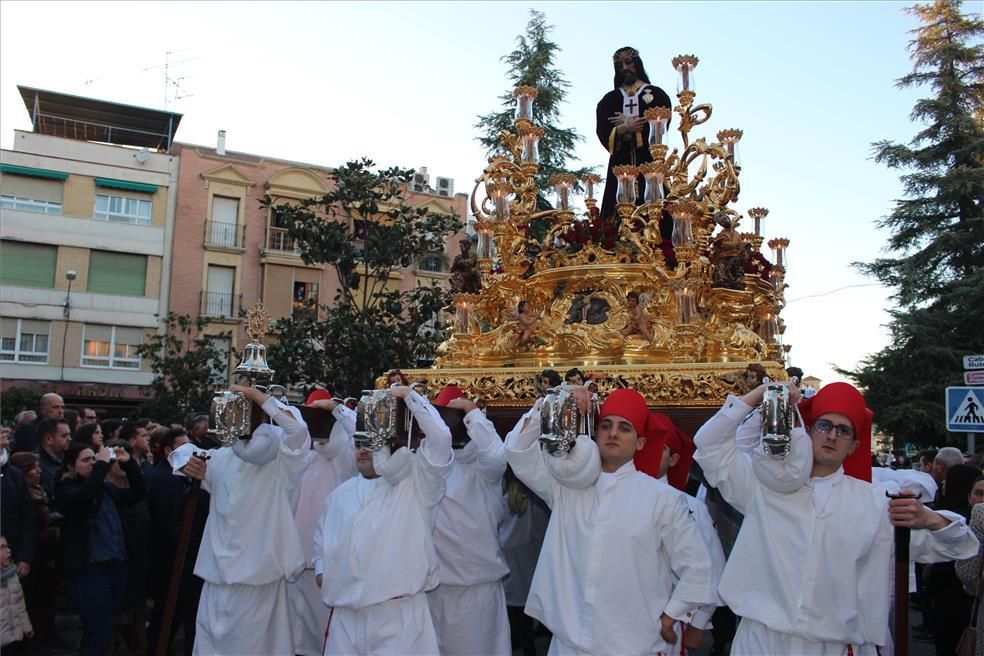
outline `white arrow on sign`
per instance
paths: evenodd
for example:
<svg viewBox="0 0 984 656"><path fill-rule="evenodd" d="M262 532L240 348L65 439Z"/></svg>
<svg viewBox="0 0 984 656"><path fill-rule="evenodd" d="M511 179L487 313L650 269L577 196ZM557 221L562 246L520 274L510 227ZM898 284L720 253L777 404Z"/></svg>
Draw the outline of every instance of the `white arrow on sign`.
<svg viewBox="0 0 984 656"><path fill-rule="evenodd" d="M984 371L964 371L964 379L965 385L976 386L980 386L984 385Z"/></svg>
<svg viewBox="0 0 984 656"><path fill-rule="evenodd" d="M963 363L964 369L969 370L984 369L984 355L977 354L979 355L971 355L963 357Z"/></svg>

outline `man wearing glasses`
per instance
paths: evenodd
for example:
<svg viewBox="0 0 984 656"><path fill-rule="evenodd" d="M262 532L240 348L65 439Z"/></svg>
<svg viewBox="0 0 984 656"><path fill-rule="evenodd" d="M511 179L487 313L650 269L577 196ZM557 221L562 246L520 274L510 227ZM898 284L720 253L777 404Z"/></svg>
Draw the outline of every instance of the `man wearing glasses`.
<svg viewBox="0 0 984 656"><path fill-rule="evenodd" d="M977 554L978 544L960 515L931 511L914 498L888 500L883 489L871 485L871 413L859 391L847 383L832 383L798 404L790 454L783 463L769 459L758 444L750 450L739 449L736 438L740 423L763 401L764 384L740 398L729 396L723 407L695 435L696 457L709 483L718 488L725 499L746 516L721 580L719 594L742 620L730 652L735 656L766 654L872 654L889 643L890 565L893 553L894 525L912 529L910 557L916 561L933 562L968 558ZM773 485L767 474L777 468L809 472L808 480L793 489Z"/></svg>

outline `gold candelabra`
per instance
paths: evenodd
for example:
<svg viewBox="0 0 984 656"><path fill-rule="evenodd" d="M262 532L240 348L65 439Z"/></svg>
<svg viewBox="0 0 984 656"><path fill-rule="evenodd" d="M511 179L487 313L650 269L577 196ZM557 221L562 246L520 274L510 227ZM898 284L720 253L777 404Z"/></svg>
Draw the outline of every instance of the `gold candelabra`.
<svg viewBox="0 0 984 656"><path fill-rule="evenodd" d="M734 207L741 193L738 147L744 132L733 128L717 130L713 142L693 132L712 118L711 104L696 104L695 70L700 60L689 54L671 60L678 75L676 107L653 107L644 112L651 161L615 167L615 217L599 217L597 194L601 176L560 174L550 177L556 203L552 209L538 209L539 144L544 131L533 123L536 88L517 87L514 130L500 133L501 154L490 158L469 199L476 221L482 293L455 297L455 332L440 348L437 369L460 367L619 366L697 365L770 360L780 362L786 356L781 343L786 238L768 241L775 255L771 267L762 252L762 222L769 211L758 206L746 212L754 222L754 232L738 233L742 217ZM672 145L668 127L674 115L680 143ZM628 292L638 293L641 312L627 303ZM577 187L584 187L583 212L577 210Z"/></svg>

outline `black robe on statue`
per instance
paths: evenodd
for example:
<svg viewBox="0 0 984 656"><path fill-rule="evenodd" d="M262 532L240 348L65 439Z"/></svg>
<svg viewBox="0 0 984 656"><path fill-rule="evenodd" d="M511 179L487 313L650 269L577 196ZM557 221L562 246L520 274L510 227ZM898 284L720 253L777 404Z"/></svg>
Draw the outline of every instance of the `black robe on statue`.
<svg viewBox="0 0 984 656"><path fill-rule="evenodd" d="M653 161L648 146L649 127L647 123L639 133L618 136L614 134L615 128L608 120L617 113L623 113L623 96L621 90L616 88L606 94L599 102L596 109L596 132L601 143L610 154L607 170L607 176L600 214L605 221L615 215L617 181L613 171L614 166L632 164L636 165ZM653 107L672 107L670 98L662 89L654 85L644 83L638 95L640 103L638 114L641 118L646 109ZM644 188L644 180L641 175L638 179L637 204L642 204ZM663 238L669 238L670 234L664 234Z"/></svg>

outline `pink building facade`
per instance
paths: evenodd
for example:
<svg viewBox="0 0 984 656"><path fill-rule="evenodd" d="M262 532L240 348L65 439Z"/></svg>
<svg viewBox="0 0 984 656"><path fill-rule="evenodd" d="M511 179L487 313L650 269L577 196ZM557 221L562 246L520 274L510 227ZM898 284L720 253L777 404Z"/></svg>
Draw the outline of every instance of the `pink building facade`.
<svg viewBox="0 0 984 656"><path fill-rule="evenodd" d="M224 134L220 134L218 148L177 143L173 149L180 157L169 307L175 313L207 317L209 334L231 333L227 341L219 342L230 351L230 371L238 362L238 355L246 342L239 309L249 309L258 299L264 303L273 320L308 311L310 301L330 305L339 283L332 267L305 265L273 210L259 204L267 193L277 202L294 202L326 193L330 168L224 150ZM423 256L416 265L394 275L388 285L405 289L434 282L448 286L448 264L456 253L463 231L446 239L444 252ZM406 199L413 206L444 214L456 214L464 224L467 213L467 195L424 192L409 192Z"/></svg>

